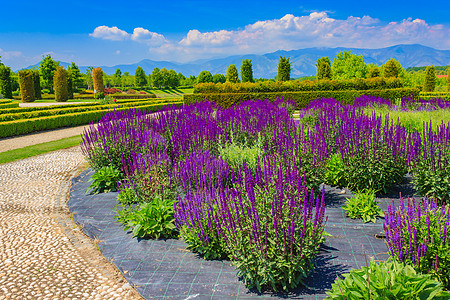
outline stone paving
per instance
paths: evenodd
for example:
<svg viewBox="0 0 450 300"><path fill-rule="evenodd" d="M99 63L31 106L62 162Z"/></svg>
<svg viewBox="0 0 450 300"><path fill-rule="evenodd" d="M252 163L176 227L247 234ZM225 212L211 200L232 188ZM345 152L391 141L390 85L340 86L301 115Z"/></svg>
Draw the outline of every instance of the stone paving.
<svg viewBox="0 0 450 300"><path fill-rule="evenodd" d="M12 163L0 165L0 299L142 299L123 278L119 272L108 263L97 249L70 219L65 203L67 191L61 188L85 162L78 147L48 153Z"/></svg>

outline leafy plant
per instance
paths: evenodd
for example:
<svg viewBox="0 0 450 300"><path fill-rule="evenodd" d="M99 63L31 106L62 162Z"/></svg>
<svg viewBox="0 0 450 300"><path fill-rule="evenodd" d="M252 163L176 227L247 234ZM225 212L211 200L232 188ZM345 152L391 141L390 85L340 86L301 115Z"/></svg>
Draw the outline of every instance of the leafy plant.
<svg viewBox="0 0 450 300"><path fill-rule="evenodd" d="M332 285L332 289L327 292L328 297L325 299L340 299L344 300L363 299L419 299L423 300L440 299L449 299L450 293L443 290L443 287L441 283L433 279L428 275L417 273L411 265L388 260L379 264L372 258L368 266L353 270L348 273L343 275L343 279L338 277Z"/></svg>
<svg viewBox="0 0 450 300"><path fill-rule="evenodd" d="M117 169L112 166L108 166L100 169L93 174L89 180L92 183L86 191L86 194L90 189L93 194L113 192L118 190L118 181L123 180L123 174Z"/></svg>
<svg viewBox="0 0 450 300"><path fill-rule="evenodd" d="M152 201L141 204L137 210L134 206L126 207L124 204L118 206L122 208L120 211L117 207L116 210L117 214L116 218L125 226L124 230L126 231L132 228L133 237L142 238L168 238L176 236L176 229L174 215L174 209L173 200L169 198L165 198L160 195L155 195L155 197Z"/></svg>
<svg viewBox="0 0 450 300"><path fill-rule="evenodd" d="M129 187L124 187L126 188L121 188L119 194L117 198L118 202L125 205L127 204L131 204L135 203L139 201L133 188Z"/></svg>
<svg viewBox="0 0 450 300"><path fill-rule="evenodd" d="M338 153L334 153L336 154L332 155L328 162L326 166L325 177L325 182L330 185L335 186L345 186L345 167L342 160L341 155Z"/></svg>
<svg viewBox="0 0 450 300"><path fill-rule="evenodd" d="M263 154L262 138L259 138L257 142L251 147L247 146L242 146L238 144L233 142L225 146L219 145L218 151L221 156L225 158L228 166L235 170L240 166L242 166L244 159L250 168L255 169L258 160Z"/></svg>
<svg viewBox="0 0 450 300"><path fill-rule="evenodd" d="M347 216L353 219L363 219L364 222L371 222L375 223L377 217L384 217L384 213L382 209L378 206L375 200L375 190L369 189L364 192L360 192L356 193L353 197L347 199L345 205L341 207L347 212Z"/></svg>

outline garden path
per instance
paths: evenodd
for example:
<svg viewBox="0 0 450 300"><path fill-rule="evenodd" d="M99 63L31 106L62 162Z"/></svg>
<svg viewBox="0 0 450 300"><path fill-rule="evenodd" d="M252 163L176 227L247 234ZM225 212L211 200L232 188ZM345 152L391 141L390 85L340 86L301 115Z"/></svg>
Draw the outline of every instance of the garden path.
<svg viewBox="0 0 450 300"><path fill-rule="evenodd" d="M70 179L84 166L85 162L78 146L45 154L18 161L0 165L0 299L141 299L134 289L125 281L120 273L107 262L98 250L81 232L71 219L65 203L66 196L68 192Z"/></svg>

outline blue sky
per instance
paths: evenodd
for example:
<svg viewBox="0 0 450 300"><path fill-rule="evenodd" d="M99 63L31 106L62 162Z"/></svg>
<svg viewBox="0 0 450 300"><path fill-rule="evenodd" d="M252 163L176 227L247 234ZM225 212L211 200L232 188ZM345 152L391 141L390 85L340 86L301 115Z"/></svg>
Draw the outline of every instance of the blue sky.
<svg viewBox="0 0 450 300"><path fill-rule="evenodd" d="M138 62L143 59L164 60L183 62L199 59L251 53L261 54L281 49L288 50L312 47L340 47L377 48L400 44L418 43L440 49L450 49L450 4L445 0L413 1L391 1L381 0L373 2L353 1L222 1L93 1L77 0L68 2L56 1L2 1L2 22L0 28L0 54L2 62L16 69L40 62L43 54L50 53L54 59L68 62L73 61L80 65L112 65Z"/></svg>

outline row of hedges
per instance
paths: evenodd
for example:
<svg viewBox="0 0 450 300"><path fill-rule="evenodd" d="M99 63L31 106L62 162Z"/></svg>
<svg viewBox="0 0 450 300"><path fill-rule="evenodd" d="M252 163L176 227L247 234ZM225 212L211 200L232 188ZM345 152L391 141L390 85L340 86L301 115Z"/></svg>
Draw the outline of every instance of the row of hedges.
<svg viewBox="0 0 450 300"><path fill-rule="evenodd" d="M435 98L439 98L446 99L446 100L450 99L450 92L421 92L420 95L421 98L428 100Z"/></svg>
<svg viewBox="0 0 450 300"><path fill-rule="evenodd" d="M118 99L139 99L156 98L156 94L128 94L122 93L120 94L113 94L109 95L113 98ZM73 99L95 99L95 95L93 94L82 94L78 95L74 95ZM47 100L51 100L55 99L55 95L49 94L43 94L41 99ZM22 96L14 96L12 97L16 100L20 100Z"/></svg>
<svg viewBox="0 0 450 300"><path fill-rule="evenodd" d="M18 120L0 123L0 138L8 137L31 133L37 131L55 129L65 127L73 127L88 124L99 119L102 115L111 109L106 109L104 110L100 110L81 112L69 114L45 117L30 119ZM167 103L161 104L145 104L141 106L133 107L134 108L150 112L158 111L156 110L159 108L169 104ZM119 108L115 111L131 109L128 107L126 108ZM175 102L170 104L182 104L182 102Z"/></svg>
<svg viewBox="0 0 450 300"><path fill-rule="evenodd" d="M0 110L10 108L15 108L19 107L19 104L16 102L14 102L10 100L6 100L6 99L4 100L0 99Z"/></svg>
<svg viewBox="0 0 450 300"><path fill-rule="evenodd" d="M258 93L230 93L194 94L184 95L183 99L185 104L195 103L205 101L213 102L226 108L236 103L247 100L262 99L275 100L282 97L292 99L297 103L297 108L305 108L312 100L323 98L333 98L347 104L353 104L355 97L363 95L371 95L377 97L389 99L392 101L396 99L405 97L410 95L414 96L418 96L420 91L415 88L400 88L396 89L374 90L356 91L358 90L333 91L317 91L295 92Z"/></svg>
<svg viewBox="0 0 450 300"><path fill-rule="evenodd" d="M86 106L65 107L58 109L40 110L27 112L23 112L4 114L0 114L0 122L4 122L23 119L30 119L34 118L68 114L86 111L90 111L110 109L121 107L133 107L152 104L158 104L167 103L169 102L164 100L158 101L150 101L141 101L121 103L108 104L104 105Z"/></svg>
<svg viewBox="0 0 450 300"><path fill-rule="evenodd" d="M205 83L197 84L194 88L194 93L260 93L283 92L316 91L329 91L352 90L372 90L391 89L402 88L403 86L400 79L396 78L389 78L377 77L377 78L342 80L326 80L302 81L298 80L286 81L268 81L253 83L248 82L242 83L232 83L228 82L215 84L216 83Z"/></svg>

